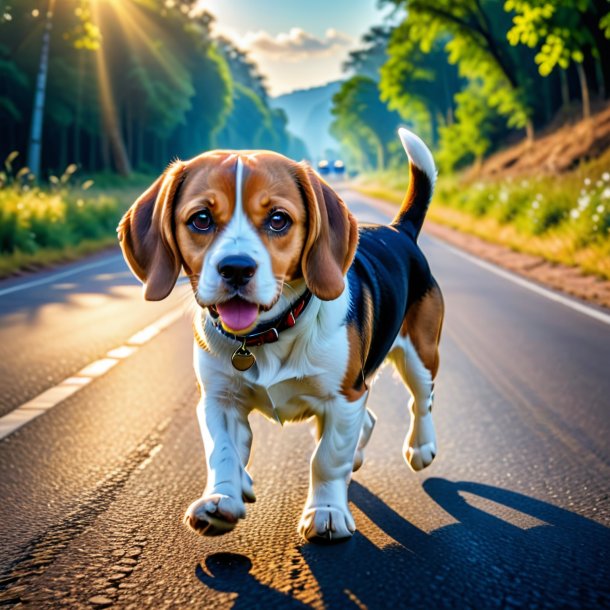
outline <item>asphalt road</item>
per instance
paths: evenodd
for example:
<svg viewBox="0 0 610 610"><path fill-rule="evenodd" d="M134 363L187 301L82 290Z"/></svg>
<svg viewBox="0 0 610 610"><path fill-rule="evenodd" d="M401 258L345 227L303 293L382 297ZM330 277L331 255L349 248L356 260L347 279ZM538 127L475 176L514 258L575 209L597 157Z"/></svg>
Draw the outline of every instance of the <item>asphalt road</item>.
<svg viewBox="0 0 610 610"><path fill-rule="evenodd" d="M307 490L308 461L314 444L305 424L280 427L255 415L253 473L258 500L235 531L221 538L197 538L180 523L184 510L203 490L206 469L194 411L198 395L192 370L188 288L182 287L167 303L147 304L116 252L39 275L0 283L0 415L6 414L125 342L132 335L175 307L184 307L184 315L102 376L0 441L0 603L11 607L232 608L610 608L610 450L610 326L498 276L424 235L420 240L445 295L447 311L434 409L440 452L432 466L416 475L404 463L400 448L409 425L407 392L388 367L381 371L368 402L379 418L366 457L350 488L351 507L359 530L351 541L334 547L308 545L295 532ZM362 219L385 221L387 208L346 192L345 197Z"/></svg>

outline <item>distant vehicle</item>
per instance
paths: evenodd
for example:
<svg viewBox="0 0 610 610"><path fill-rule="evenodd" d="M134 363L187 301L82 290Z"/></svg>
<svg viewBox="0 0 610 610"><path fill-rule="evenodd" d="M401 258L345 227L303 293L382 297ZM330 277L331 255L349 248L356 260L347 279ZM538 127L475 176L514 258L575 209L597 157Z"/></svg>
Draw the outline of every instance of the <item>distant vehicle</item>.
<svg viewBox="0 0 610 610"><path fill-rule="evenodd" d="M341 160L330 161L328 160L324 159L319 161L317 167L318 171L321 175L325 175L334 174L338 176L345 176L345 163Z"/></svg>
<svg viewBox="0 0 610 610"><path fill-rule="evenodd" d="M340 160L336 160L333 164L333 169L336 174L340 175L344 175L345 173L345 167L344 162Z"/></svg>
<svg viewBox="0 0 610 610"><path fill-rule="evenodd" d="M322 160L318 162L318 171L321 175L325 175L329 174L331 170L331 166L328 160Z"/></svg>

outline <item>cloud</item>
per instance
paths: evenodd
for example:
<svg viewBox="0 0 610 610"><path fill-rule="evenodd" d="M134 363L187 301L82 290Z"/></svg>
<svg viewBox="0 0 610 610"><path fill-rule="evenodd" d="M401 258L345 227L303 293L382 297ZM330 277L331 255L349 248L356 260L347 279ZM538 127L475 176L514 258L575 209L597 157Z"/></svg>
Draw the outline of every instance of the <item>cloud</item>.
<svg viewBox="0 0 610 610"><path fill-rule="evenodd" d="M287 33L279 33L275 37L264 31L248 32L236 41L240 47L256 56L285 61L299 61L310 58L327 56L348 48L354 45L354 39L349 36L334 29L328 29L322 39L299 28L293 28Z"/></svg>

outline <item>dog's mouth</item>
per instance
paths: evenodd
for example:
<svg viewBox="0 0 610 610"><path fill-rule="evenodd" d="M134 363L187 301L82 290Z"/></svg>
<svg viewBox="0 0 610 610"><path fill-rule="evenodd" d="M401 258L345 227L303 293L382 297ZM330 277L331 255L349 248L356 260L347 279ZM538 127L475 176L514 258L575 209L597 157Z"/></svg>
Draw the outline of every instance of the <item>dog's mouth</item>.
<svg viewBox="0 0 610 610"><path fill-rule="evenodd" d="M245 300L238 296L234 296L230 300L210 306L211 310L218 314L221 323L224 329L234 334L243 333L253 327L258 317L259 311L259 305Z"/></svg>

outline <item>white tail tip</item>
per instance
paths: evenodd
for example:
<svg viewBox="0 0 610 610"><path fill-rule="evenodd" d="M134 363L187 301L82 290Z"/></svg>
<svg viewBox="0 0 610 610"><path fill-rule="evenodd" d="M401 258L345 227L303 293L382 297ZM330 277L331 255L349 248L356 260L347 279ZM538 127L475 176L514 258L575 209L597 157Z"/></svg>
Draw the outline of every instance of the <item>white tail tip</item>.
<svg viewBox="0 0 610 610"><path fill-rule="evenodd" d="M404 128L399 128L398 134L411 163L424 172L433 185L436 179L437 171L432 154L422 139L410 131Z"/></svg>

